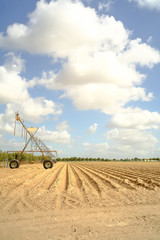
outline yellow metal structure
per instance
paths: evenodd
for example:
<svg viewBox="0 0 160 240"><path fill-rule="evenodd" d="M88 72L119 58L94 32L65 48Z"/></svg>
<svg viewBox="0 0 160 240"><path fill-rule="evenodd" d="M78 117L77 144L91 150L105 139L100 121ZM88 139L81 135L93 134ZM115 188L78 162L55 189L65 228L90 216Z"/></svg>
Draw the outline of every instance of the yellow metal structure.
<svg viewBox="0 0 160 240"><path fill-rule="evenodd" d="M19 156L17 160L13 160L10 162L10 166L11 168L15 168L19 167L19 162L17 163L21 158L21 155L25 152L41 152L42 155L44 160L43 163L44 168L52 168L53 164L53 162L56 163L57 153L56 151L51 151L40 139L34 136L36 133L38 129L33 127L27 128L24 124L23 120L20 117L18 111L16 114L15 123L14 134L15 136L16 126L16 121L18 121L21 123L22 127L22 128L25 132L26 138L26 142L24 147ZM25 151L25 150L30 142L32 143L31 146L31 151ZM33 142L36 149L34 150L32 146ZM27 139L27 135L29 135L29 138L27 142ZM7 151L10 152L16 152L14 151ZM17 152L19 152L18 150ZM54 154L52 153L54 152Z"/></svg>
<svg viewBox="0 0 160 240"><path fill-rule="evenodd" d="M31 127L32 128L28 128L27 130L32 133L36 132L37 130L37 128Z"/></svg>

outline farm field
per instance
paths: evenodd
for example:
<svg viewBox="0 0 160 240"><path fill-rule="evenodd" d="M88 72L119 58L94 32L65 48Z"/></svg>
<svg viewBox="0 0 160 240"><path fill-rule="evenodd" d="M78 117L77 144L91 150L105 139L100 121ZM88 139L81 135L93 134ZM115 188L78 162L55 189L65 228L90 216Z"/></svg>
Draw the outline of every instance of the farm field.
<svg viewBox="0 0 160 240"><path fill-rule="evenodd" d="M25 165L21 165L18 169L0 168L0 240L27 239L35 239L39 240L46 239L101 239L114 240L125 239L158 240L160 235L160 163L156 162L70 162L66 163L62 162L57 162L52 169L45 170L41 164Z"/></svg>

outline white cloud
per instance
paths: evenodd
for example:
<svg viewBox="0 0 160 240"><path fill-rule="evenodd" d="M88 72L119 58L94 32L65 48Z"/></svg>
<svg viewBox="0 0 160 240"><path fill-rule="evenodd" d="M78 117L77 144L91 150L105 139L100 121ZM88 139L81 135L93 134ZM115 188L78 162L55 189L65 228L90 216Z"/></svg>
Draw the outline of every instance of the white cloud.
<svg viewBox="0 0 160 240"><path fill-rule="evenodd" d="M139 100L148 101L152 99L152 93L147 94L144 88L140 87L146 77L144 74L137 71L137 65L144 66L151 68L156 64L160 62L160 55L159 51L142 42L141 39L130 40L130 32L124 28L123 23L114 19L114 17L104 16L98 16L95 10L84 6L80 1L61 0L48 2L42 1L38 2L35 11L30 14L29 21L24 27L21 25L12 25L8 28L6 37L1 34L0 46L7 48L22 49L34 53L51 55L56 59L63 58L62 67L58 74L51 71L47 73L44 72L41 79L35 78L27 84L32 87L38 84L45 86L50 89L57 89L65 91L63 96L70 98L78 109L97 109L109 114L117 112L117 109L125 107L126 103ZM18 33L15 38L14 31Z"/></svg>
<svg viewBox="0 0 160 240"><path fill-rule="evenodd" d="M20 55L16 55L15 53L11 52L10 52L5 55L5 59L4 66L7 72L14 73L18 75L19 74L23 71L25 70L25 64L24 59L22 59Z"/></svg>
<svg viewBox="0 0 160 240"><path fill-rule="evenodd" d="M147 110L143 110L139 108L131 109L133 108L125 108L127 109L123 109L121 112L115 113L108 123L107 126L113 128L119 128L138 129L144 130L147 129L156 129L160 127L160 114L157 112L151 112Z"/></svg>
<svg viewBox="0 0 160 240"><path fill-rule="evenodd" d="M157 112L151 112L147 110L143 110L139 108L131 108L129 107L125 109L122 109L113 115L106 126L113 129L109 131L104 135L106 139L109 143L109 152L111 156L115 156L115 158L119 157L120 158L131 158L138 157L142 158L147 157L152 157L158 153L157 148L158 140L153 134L152 130L160 128L160 114Z"/></svg>
<svg viewBox="0 0 160 240"><path fill-rule="evenodd" d="M5 114L0 114L0 133L4 134L5 133L13 133L13 125L11 124L10 123L7 118Z"/></svg>
<svg viewBox="0 0 160 240"><path fill-rule="evenodd" d="M106 139L111 142L109 150L109 153L113 156L115 152L118 157L119 154L119 158L132 157L143 157L150 156L154 153L156 152L156 144L158 143L158 139L153 136L150 132L137 129L118 129L116 128L106 133Z"/></svg>
<svg viewBox="0 0 160 240"><path fill-rule="evenodd" d="M32 98L29 93L29 87L32 87L34 85L34 81L28 81L20 76L21 72L24 68L24 60L19 56L12 53L7 53L4 65L0 66L0 104L6 104L6 110L5 117L8 116L8 122L12 118L14 118L15 112L19 111L27 120L32 120L35 122L41 121L42 117L46 116L50 114L57 116L62 113L62 106L54 103L53 101L45 99L44 97Z"/></svg>
<svg viewBox="0 0 160 240"><path fill-rule="evenodd" d="M160 1L158 0L129 0L129 2L134 2L138 3L138 6L142 7L146 7L150 9L155 9L160 10Z"/></svg>
<svg viewBox="0 0 160 240"><path fill-rule="evenodd" d="M147 158L158 156L158 151L159 151L157 146L159 142L157 138L153 136L151 132L146 130L136 129L129 129L121 128L123 129L114 128L106 133L104 136L105 136L105 142L94 144L87 143L83 144L84 148L84 156L91 157L98 157L111 159L116 158L114 159L136 158L134 157L144 158L149 157Z"/></svg>
<svg viewBox="0 0 160 240"><path fill-rule="evenodd" d="M25 101L18 103L20 104L8 103L6 106L6 115L8 116L8 120L11 117L13 117L17 111L18 111L23 118L24 119L28 121L35 122L37 123L45 119L43 118L51 114L56 116L62 113L62 107L56 104L52 101L50 100L46 100L46 99L42 97L37 97L39 98L29 98Z"/></svg>
<svg viewBox="0 0 160 240"><path fill-rule="evenodd" d="M106 12L110 11L111 8L114 2L112 1L114 0L109 0L105 2L99 2L98 7L99 11L108 11Z"/></svg>
<svg viewBox="0 0 160 240"><path fill-rule="evenodd" d="M61 72L57 75L51 72L47 75L45 72L39 82L41 84L46 84L47 87L55 89L61 88L65 89L70 86L86 85L90 83L103 84L114 84L121 87L130 87L136 84L140 84L145 76L137 72L136 72L134 67L130 63L131 59L127 59L127 56L123 54L120 54L119 57L113 52L104 51L106 52L98 52L91 56L87 55L82 56L78 59L74 58L68 62L64 64ZM154 57L153 55L150 57Z"/></svg>
<svg viewBox="0 0 160 240"><path fill-rule="evenodd" d="M63 144L68 144L72 142L71 137L71 136L67 130L61 129L58 128L58 130L52 131L46 129L44 125L43 127L42 127L38 130L37 134L42 140L42 141L54 143Z"/></svg>
<svg viewBox="0 0 160 240"><path fill-rule="evenodd" d="M147 42L148 44L152 42L153 39L152 36L149 36L147 40Z"/></svg>
<svg viewBox="0 0 160 240"><path fill-rule="evenodd" d="M24 147L24 141L18 141L15 139L8 139L3 136L1 140L1 136L0 139L1 143L0 150L7 151L15 151L13 150L18 151L22 151L22 150Z"/></svg>
<svg viewBox="0 0 160 240"><path fill-rule="evenodd" d="M87 147L91 146L91 144L87 142L83 143L84 148L85 147Z"/></svg>
<svg viewBox="0 0 160 240"><path fill-rule="evenodd" d="M64 122L61 122L56 126L56 130L62 132L60 131L68 130L69 129L69 125L67 121L62 121Z"/></svg>
<svg viewBox="0 0 160 240"><path fill-rule="evenodd" d="M91 109L96 110L100 110L107 114L112 114L118 111L128 102L131 101L135 101L139 99L144 100L144 101L149 100L152 98L152 94L147 95L145 94L145 90L142 88L121 88L115 85L111 84L90 84L86 85L82 85L80 88L75 86L68 89L67 88L66 96L72 99L75 106L80 110L87 110Z"/></svg>
<svg viewBox="0 0 160 240"><path fill-rule="evenodd" d="M83 146L85 147L84 151L85 149L84 156L86 157L101 158L105 158L109 156L109 144L106 142L102 143L94 144L89 144L89 143Z"/></svg>
<svg viewBox="0 0 160 240"><path fill-rule="evenodd" d="M19 138L15 139L10 139L11 135L13 138L14 132L14 126L15 114L9 118L8 119L8 115L4 113L5 114L0 114L0 142L1 142L0 146L0 150L8 151L11 150L22 150L24 146L24 140L20 141L20 139ZM16 136L19 136L20 138L22 131L22 127L17 125L16 128ZM9 135L9 139L8 137Z"/></svg>
<svg viewBox="0 0 160 240"><path fill-rule="evenodd" d="M143 67L143 66L147 66L151 68L152 68L154 64L157 64L160 60L160 55L159 51L156 50L151 47L145 43L142 43L141 39L138 39L130 41L128 48L122 55L122 58L120 55L120 59L128 64L138 64Z"/></svg>
<svg viewBox="0 0 160 240"><path fill-rule="evenodd" d="M26 86L26 80L21 78L21 77L19 74L23 68L23 60L18 56L16 56L12 53L6 55L6 60L4 66L0 66L0 103L3 104L10 102L19 103L20 101L24 101L29 98L29 94L27 89Z"/></svg>
<svg viewBox="0 0 160 240"><path fill-rule="evenodd" d="M84 7L80 1L60 0L48 3L42 0L37 3L36 9L29 16L29 21L26 25L15 23L7 28L6 37L2 32L0 35L0 46L9 49L16 49L25 50L34 53L44 53L50 55L54 55L54 57L59 57L64 58L73 55L77 55L77 53L86 52L90 53L97 50L106 48L110 49L111 45L115 49L122 49L127 41L128 39L128 32L124 29L123 25L120 21L116 21L113 17L100 17L97 15L95 10L88 7Z"/></svg>
<svg viewBox="0 0 160 240"><path fill-rule="evenodd" d="M94 124L90 126L87 132L89 134L94 134L96 132L98 125L99 124L95 123Z"/></svg>
<svg viewBox="0 0 160 240"><path fill-rule="evenodd" d="M146 76L142 73L137 71L137 66L152 68L156 64L160 62L160 55L159 51L142 42L139 38L132 40L129 32L120 21L116 21L114 17L106 16L99 16L94 9L84 6L80 1L62 0L48 2L40 0L37 4L35 11L30 14L28 23L26 25L14 23L7 28L6 34L0 33L0 46L7 49L22 50L28 51L32 53L45 54L51 56L58 61L62 58L62 69L57 73L51 71L43 75L41 79L35 78L29 82L21 78L19 74L22 70L21 64L14 68L13 63L10 69L2 65L2 77L5 72L14 74L16 80L14 84L18 83L19 89L16 95L3 96L1 101L8 103L7 108L12 110L18 107L23 110L25 118L31 118L37 122L41 117L51 114L61 114L62 108L58 106L52 101L41 98L32 99L29 95L28 88L40 84L54 90L57 89L64 91L64 96L70 98L78 109L83 110L93 109L102 111L107 114L114 114L113 118L109 124L132 128L138 125L138 122L129 122L134 112L139 120L141 112L144 117L148 116L148 122L142 122L140 129L154 128L159 124L156 119L157 114L144 112L140 110L136 112L132 111L126 110L126 122L125 126L116 117L120 115L121 119L125 118L122 113L123 109L128 102L140 100L145 101L150 101L153 96L152 92L147 94L145 89L141 85ZM63 140L63 134L69 139L68 133L66 128L68 124L64 123L51 135L53 139L59 138L59 133ZM21 92L25 93L19 97L21 97L20 105L18 102L18 97ZM144 136L149 138L150 135L146 135L138 132L139 136ZM60 128L64 130L59 132ZM1 82L3 87L4 81ZM94 125L93 129L97 129Z"/></svg>
<svg viewBox="0 0 160 240"><path fill-rule="evenodd" d="M116 128L110 131L106 134L106 138L107 140L111 140L116 142L116 144L121 146L126 145L134 147L133 149L137 149L136 148L140 149L144 149L148 150L148 148L152 148L153 145L159 141L148 132L135 129L118 129Z"/></svg>
<svg viewBox="0 0 160 240"><path fill-rule="evenodd" d="M31 13L29 21L27 25L18 24L14 24L8 27L7 32L8 37L4 37L1 33L0 45L7 48L11 45L13 49L22 49L34 52L41 53L54 54L58 57L65 57L72 53L78 48L90 48L90 46L95 48L97 46L97 42L102 38L102 31L99 31L100 24L96 14L94 10L89 8L84 7L81 2L72 2L68 0L59 0L59 1L47 3L44 1L40 1L37 3L37 7L35 11ZM95 28L89 28L93 23Z"/></svg>

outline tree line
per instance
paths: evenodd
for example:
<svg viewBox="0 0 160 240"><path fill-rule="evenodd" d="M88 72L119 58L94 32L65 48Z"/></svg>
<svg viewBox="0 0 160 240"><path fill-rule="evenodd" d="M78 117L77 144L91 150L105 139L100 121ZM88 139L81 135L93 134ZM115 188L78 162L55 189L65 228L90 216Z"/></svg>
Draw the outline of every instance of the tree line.
<svg viewBox="0 0 160 240"><path fill-rule="evenodd" d="M75 162L86 161L101 161L105 162L112 161L123 161L127 162L132 161L160 161L160 158L151 158L147 159L143 158L143 159L135 157L136 158L130 158L132 159L127 158L121 159L113 159L103 158L97 157L99 158L77 157L64 157L62 158L58 157L57 160L57 162L66 162L73 161L71 162L77 161ZM44 160L43 157L44 156L38 156L32 153L25 153L27 152L23 153L20 159L20 160L28 163L41 162ZM9 153L0 150L0 161L2 162L6 160L6 159L10 160L14 159L18 159L20 152L13 153Z"/></svg>

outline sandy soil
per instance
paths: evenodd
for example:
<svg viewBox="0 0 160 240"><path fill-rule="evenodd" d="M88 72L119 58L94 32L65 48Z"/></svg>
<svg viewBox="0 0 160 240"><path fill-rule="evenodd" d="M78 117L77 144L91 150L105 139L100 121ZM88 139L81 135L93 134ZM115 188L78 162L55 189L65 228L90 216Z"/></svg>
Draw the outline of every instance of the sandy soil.
<svg viewBox="0 0 160 240"><path fill-rule="evenodd" d="M21 165L19 169L0 169L0 240L25 240L29 239L40 240L80 239L85 239L130 240L134 239L139 240L160 240L160 163L152 162L126 162L110 162L106 163L100 162L85 162L83 163L56 163L52 169L45 170L41 164L29 165Z"/></svg>

